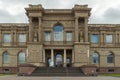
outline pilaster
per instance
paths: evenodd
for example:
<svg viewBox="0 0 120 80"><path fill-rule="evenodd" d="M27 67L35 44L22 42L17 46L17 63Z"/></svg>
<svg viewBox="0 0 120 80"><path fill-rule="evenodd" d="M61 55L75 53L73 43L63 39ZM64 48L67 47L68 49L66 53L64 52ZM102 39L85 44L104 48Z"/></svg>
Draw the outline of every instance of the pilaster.
<svg viewBox="0 0 120 80"><path fill-rule="evenodd" d="M75 17L75 42L78 42L79 41L78 36L79 38L78 31L79 31L78 24L78 17Z"/></svg>
<svg viewBox="0 0 120 80"><path fill-rule="evenodd" d="M29 17L29 42L32 42L32 32L33 34L32 30L32 26L33 28L32 23L32 17Z"/></svg>
<svg viewBox="0 0 120 80"><path fill-rule="evenodd" d="M65 43L66 39L66 33L64 29L63 36L63 40Z"/></svg>
<svg viewBox="0 0 120 80"><path fill-rule="evenodd" d="M14 43L18 42L17 37L17 33L15 29L13 33L14 37Z"/></svg>
<svg viewBox="0 0 120 80"><path fill-rule="evenodd" d="M88 42L88 17L85 17L85 21L84 26L85 24L84 29L84 36L85 42Z"/></svg>
<svg viewBox="0 0 120 80"><path fill-rule="evenodd" d="M43 41L42 38L42 21L40 16L39 19L39 28L38 32L39 36L39 42Z"/></svg>

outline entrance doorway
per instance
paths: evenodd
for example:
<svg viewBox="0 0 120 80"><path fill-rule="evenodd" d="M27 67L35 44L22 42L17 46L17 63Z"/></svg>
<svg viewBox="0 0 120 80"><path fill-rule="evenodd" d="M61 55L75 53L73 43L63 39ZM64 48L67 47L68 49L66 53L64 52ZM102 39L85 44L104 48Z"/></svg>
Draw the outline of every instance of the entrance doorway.
<svg viewBox="0 0 120 80"><path fill-rule="evenodd" d="M63 65L63 58L62 54L58 53L57 53L55 57L55 61L57 61L55 63L56 67L62 67Z"/></svg>
<svg viewBox="0 0 120 80"><path fill-rule="evenodd" d="M71 67L72 59L72 49L66 49L66 51L63 49L56 49L50 50L52 49L46 49L45 52L45 54L46 66L51 67L51 63L52 65L52 67L64 67L62 66L67 67ZM66 58L65 56L66 53ZM64 54L64 52L65 52L65 53ZM64 62L64 60L65 60L65 61Z"/></svg>
<svg viewBox="0 0 120 80"><path fill-rule="evenodd" d="M71 66L71 59L68 57L66 60L66 64L67 62L66 66L69 67Z"/></svg>

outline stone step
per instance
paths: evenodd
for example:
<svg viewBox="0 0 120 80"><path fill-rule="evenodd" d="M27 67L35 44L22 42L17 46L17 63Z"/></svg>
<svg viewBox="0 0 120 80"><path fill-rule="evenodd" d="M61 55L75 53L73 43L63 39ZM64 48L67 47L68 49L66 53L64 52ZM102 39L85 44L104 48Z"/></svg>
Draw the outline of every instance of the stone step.
<svg viewBox="0 0 120 80"><path fill-rule="evenodd" d="M67 68L63 67L53 67L55 68L47 67L37 67L30 76L84 76L84 75L81 70L80 68L72 67Z"/></svg>

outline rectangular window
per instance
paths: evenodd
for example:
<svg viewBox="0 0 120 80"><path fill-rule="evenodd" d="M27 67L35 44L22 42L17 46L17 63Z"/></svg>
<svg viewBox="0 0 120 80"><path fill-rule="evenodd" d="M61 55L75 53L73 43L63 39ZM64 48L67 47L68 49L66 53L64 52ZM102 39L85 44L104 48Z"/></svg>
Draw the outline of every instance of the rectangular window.
<svg viewBox="0 0 120 80"><path fill-rule="evenodd" d="M26 42L26 34L19 34L19 42Z"/></svg>
<svg viewBox="0 0 120 80"><path fill-rule="evenodd" d="M54 41L63 41L63 32L54 32Z"/></svg>
<svg viewBox="0 0 120 80"><path fill-rule="evenodd" d="M68 41L72 41L72 32L67 32L66 35L66 40Z"/></svg>
<svg viewBox="0 0 120 80"><path fill-rule="evenodd" d="M91 42L94 43L98 43L98 34L92 34L91 37Z"/></svg>
<svg viewBox="0 0 120 80"><path fill-rule="evenodd" d="M4 42L11 42L11 34L4 34Z"/></svg>
<svg viewBox="0 0 120 80"><path fill-rule="evenodd" d="M106 37L106 42L108 43L112 43L112 35L111 34L107 34Z"/></svg>
<svg viewBox="0 0 120 80"><path fill-rule="evenodd" d="M50 32L45 32L45 41L50 41L51 37Z"/></svg>
<svg viewBox="0 0 120 80"><path fill-rule="evenodd" d="M4 69L4 73L9 73L11 71L8 69Z"/></svg>

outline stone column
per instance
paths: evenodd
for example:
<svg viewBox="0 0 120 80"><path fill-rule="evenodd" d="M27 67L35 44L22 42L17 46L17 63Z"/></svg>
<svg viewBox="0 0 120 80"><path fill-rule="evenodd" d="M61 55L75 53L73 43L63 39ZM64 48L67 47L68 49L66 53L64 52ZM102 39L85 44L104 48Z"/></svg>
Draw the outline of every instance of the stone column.
<svg viewBox="0 0 120 80"><path fill-rule="evenodd" d="M38 37L39 41L40 43L42 40L42 34L41 36L42 32L42 24L41 17L39 17L39 28L38 32L39 38Z"/></svg>
<svg viewBox="0 0 120 80"><path fill-rule="evenodd" d="M33 28L32 23L32 17L29 17L29 42L32 42L32 32L33 34L32 30L32 26Z"/></svg>
<svg viewBox="0 0 120 80"><path fill-rule="evenodd" d="M88 42L88 19L89 18L85 17L85 21L84 26L85 24L84 29L84 36L85 42Z"/></svg>
<svg viewBox="0 0 120 80"><path fill-rule="evenodd" d="M78 31L79 33L78 22L78 17L75 17L75 42L78 42L79 41L78 37L79 39Z"/></svg>
<svg viewBox="0 0 120 80"><path fill-rule="evenodd" d="M54 53L52 48L51 50L51 61L55 62L54 61Z"/></svg>
<svg viewBox="0 0 120 80"><path fill-rule="evenodd" d="M64 49L64 67L66 67L66 49Z"/></svg>

